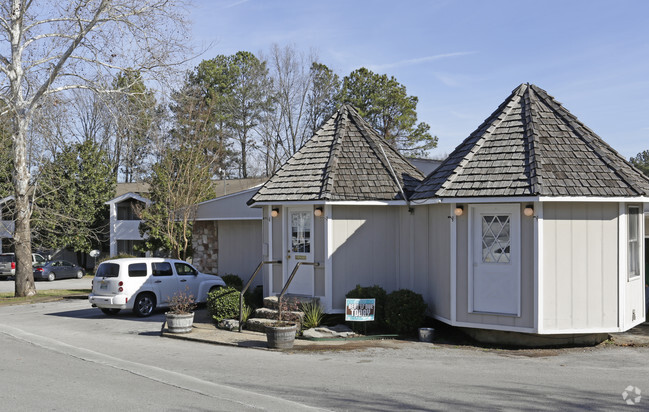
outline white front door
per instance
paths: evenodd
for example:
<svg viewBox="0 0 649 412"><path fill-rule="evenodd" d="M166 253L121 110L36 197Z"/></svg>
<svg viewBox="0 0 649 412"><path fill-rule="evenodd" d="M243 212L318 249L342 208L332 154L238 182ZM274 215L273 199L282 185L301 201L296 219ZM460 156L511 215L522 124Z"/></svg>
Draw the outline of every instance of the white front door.
<svg viewBox="0 0 649 412"><path fill-rule="evenodd" d="M521 257L520 234L520 205L471 205L471 215L470 240L471 244L469 256L470 277L469 284L469 312L475 312L513 315L520 316L520 285Z"/></svg>
<svg viewBox="0 0 649 412"><path fill-rule="evenodd" d="M284 273L284 284L285 284L298 262L313 262L313 209L310 205L306 207L291 207L287 208L287 255ZM312 296L314 289L314 267L311 265L301 265L292 282L287 293Z"/></svg>

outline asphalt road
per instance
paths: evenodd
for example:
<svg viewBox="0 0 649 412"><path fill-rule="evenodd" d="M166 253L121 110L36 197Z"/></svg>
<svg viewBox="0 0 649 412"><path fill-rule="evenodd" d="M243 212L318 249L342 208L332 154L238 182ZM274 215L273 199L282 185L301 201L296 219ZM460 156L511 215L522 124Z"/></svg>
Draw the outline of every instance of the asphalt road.
<svg viewBox="0 0 649 412"><path fill-rule="evenodd" d="M330 410L620 410L626 406L621 393L631 384L648 394L635 409L646 410L649 405L649 348L615 347L538 351L487 350L473 347L449 347L416 342L395 342L394 347L348 351L278 352L218 346L158 337L164 314L142 319L125 312L111 318L90 307L86 301L71 300L0 308L0 410L250 410L254 409L287 411L323 409Z"/></svg>
<svg viewBox="0 0 649 412"><path fill-rule="evenodd" d="M92 277L85 277L81 279L66 279L56 280L51 282L47 281L36 281L35 284L37 290L66 289L90 289ZM0 293L5 292L14 292L15 288L14 280L7 280L3 278L0 281Z"/></svg>

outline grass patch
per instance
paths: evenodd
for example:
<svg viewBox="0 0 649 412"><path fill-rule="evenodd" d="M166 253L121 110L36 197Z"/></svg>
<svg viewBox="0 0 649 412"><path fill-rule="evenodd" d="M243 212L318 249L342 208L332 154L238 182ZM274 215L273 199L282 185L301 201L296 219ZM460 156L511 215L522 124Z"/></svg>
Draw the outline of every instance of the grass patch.
<svg viewBox="0 0 649 412"><path fill-rule="evenodd" d="M20 304L24 304L55 301L70 297L77 297L86 295L90 293L90 289L52 289L48 290L37 291L36 295L28 297L15 297L13 292L0 293L0 306L4 306Z"/></svg>

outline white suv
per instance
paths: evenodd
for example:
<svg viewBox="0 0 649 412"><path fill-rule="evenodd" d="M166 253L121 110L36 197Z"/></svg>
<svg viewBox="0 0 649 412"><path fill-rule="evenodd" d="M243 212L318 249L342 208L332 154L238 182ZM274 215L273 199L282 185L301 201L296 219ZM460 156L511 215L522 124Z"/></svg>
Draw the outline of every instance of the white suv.
<svg viewBox="0 0 649 412"><path fill-rule="evenodd" d="M145 317L151 315L156 307L166 307L174 294L188 289L188 293L194 296L196 302L206 302L208 293L214 289L225 286L224 282L220 276L201 273L189 264L180 260L160 258L123 258L104 261L98 266L92 284L92 292L89 296L89 300L93 307L98 307L106 314L112 315L118 313L122 309L131 309L139 316Z"/></svg>

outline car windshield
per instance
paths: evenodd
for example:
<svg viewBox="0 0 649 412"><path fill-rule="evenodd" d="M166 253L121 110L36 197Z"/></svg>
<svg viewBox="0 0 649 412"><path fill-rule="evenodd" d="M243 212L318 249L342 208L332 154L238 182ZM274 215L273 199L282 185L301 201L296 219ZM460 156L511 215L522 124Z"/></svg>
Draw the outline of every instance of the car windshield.
<svg viewBox="0 0 649 412"><path fill-rule="evenodd" d="M118 277L120 265L113 263L102 263L98 268L95 275L97 277Z"/></svg>

